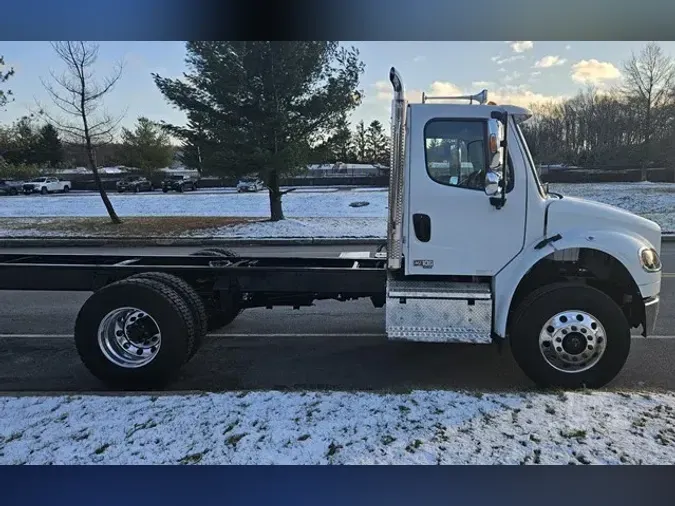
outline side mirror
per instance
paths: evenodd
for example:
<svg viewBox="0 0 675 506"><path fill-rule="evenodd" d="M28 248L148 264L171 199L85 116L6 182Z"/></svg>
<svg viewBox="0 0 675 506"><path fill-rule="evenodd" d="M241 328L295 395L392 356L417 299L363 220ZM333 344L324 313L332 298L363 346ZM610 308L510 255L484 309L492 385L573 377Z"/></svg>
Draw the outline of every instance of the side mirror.
<svg viewBox="0 0 675 506"><path fill-rule="evenodd" d="M485 183L484 187L485 193L488 197L494 197L499 193L500 189L501 178L499 174L493 171L487 171L485 178Z"/></svg>

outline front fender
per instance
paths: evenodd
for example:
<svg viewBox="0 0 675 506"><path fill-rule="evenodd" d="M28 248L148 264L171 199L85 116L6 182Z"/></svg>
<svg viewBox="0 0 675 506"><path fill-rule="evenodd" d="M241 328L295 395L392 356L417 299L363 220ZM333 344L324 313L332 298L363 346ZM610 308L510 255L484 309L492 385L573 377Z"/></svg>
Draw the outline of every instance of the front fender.
<svg viewBox="0 0 675 506"><path fill-rule="evenodd" d="M569 230L562 232L551 232L550 237L558 233L563 237L559 240L548 244L540 249L534 249L539 240L526 246L519 256L497 274L493 281L494 302L495 306L494 332L503 338L506 334L509 312L514 294L521 280L539 261L555 252L580 248L597 250L612 256L624 266L631 276L644 298L657 296L660 290L661 272L651 273L644 270L641 266L639 258L639 250L643 247L658 247L661 245L652 245L643 237L626 231L608 230Z"/></svg>

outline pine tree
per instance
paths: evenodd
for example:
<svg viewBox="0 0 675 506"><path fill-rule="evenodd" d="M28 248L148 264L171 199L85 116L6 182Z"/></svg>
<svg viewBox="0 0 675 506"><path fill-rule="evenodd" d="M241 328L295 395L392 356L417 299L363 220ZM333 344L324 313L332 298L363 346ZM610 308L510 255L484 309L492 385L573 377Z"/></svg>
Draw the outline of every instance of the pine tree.
<svg viewBox="0 0 675 506"><path fill-rule="evenodd" d="M303 169L312 158L312 147L338 126L344 115L360 103L361 94L357 89L363 68L356 49L343 48L335 41L190 41L187 45L189 71L182 80L153 75L156 85L172 104L187 113L188 123L186 127L166 125L175 136L193 144L198 136L203 170L229 175L258 174L263 178L269 190L271 221L283 220L281 177Z"/></svg>
<svg viewBox="0 0 675 506"><path fill-rule="evenodd" d="M173 156L173 150L167 133L157 124L144 117L139 117L134 131L126 128L122 128L122 139L121 154L124 165L140 169L149 175L156 169L166 167L171 163Z"/></svg>
<svg viewBox="0 0 675 506"><path fill-rule="evenodd" d="M57 167L63 161L64 155L64 149L57 130L50 122L40 128L36 149L40 163L49 165L51 167Z"/></svg>

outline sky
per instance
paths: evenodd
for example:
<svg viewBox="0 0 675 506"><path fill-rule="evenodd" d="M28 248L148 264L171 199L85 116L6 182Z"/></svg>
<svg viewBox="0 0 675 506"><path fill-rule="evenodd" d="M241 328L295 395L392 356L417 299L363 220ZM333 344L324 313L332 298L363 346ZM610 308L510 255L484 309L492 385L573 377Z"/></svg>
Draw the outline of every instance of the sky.
<svg viewBox="0 0 675 506"><path fill-rule="evenodd" d="M363 103L352 115L352 122L378 120L387 126L392 95L388 77L389 68L394 65L400 72L410 100L419 101L422 90L431 95L474 94L487 87L490 99L498 103L528 106L533 103L558 99L573 95L590 84L606 89L621 82L623 62L644 48L645 42L586 41L582 42L570 41L542 42L532 41L434 42L348 41L343 44L358 48L366 68L359 87L366 93ZM153 82L151 72L166 77L180 77L185 69L185 42L154 42L124 41L120 42L100 42L99 58L95 71L104 77L122 59L125 63L124 73L117 86L105 101L106 110L114 116L124 113L123 126L131 127L140 115L153 120L181 124L186 120L184 114L168 104ZM6 65L15 69L15 75L3 85L13 90L15 101L0 111L0 124L5 124L38 109L36 102L54 110L40 80L49 77L50 71L60 74L64 68L47 41L36 42L0 42L0 55L4 56ZM658 42L666 53L675 57L675 42Z"/></svg>

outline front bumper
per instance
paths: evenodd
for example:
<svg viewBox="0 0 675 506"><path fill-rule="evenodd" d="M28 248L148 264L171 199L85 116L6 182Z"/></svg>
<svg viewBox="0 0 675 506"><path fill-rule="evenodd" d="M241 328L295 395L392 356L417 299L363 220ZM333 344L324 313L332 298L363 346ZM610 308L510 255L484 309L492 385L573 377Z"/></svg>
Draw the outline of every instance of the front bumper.
<svg viewBox="0 0 675 506"><path fill-rule="evenodd" d="M647 335L653 335L656 324L658 317L659 308L660 304L660 298L658 295L653 297L649 297L643 300L645 308L645 320L643 326L643 336L647 338Z"/></svg>

